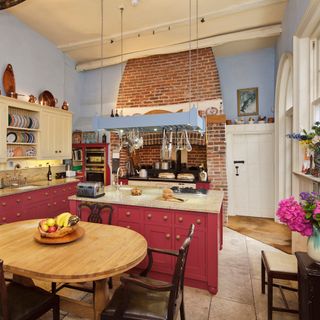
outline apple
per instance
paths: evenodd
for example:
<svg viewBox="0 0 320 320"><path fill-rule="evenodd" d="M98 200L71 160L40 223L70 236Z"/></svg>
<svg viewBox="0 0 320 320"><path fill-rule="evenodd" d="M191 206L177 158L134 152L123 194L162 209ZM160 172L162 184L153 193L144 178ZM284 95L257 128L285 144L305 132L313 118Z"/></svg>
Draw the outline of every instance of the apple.
<svg viewBox="0 0 320 320"><path fill-rule="evenodd" d="M48 225L44 223L44 224L41 225L41 229L45 232L47 232L49 228L49 226Z"/></svg>
<svg viewBox="0 0 320 320"><path fill-rule="evenodd" d="M46 225L47 223L48 227L50 227L54 226L56 221L55 220L54 218L49 218L46 220Z"/></svg>
<svg viewBox="0 0 320 320"><path fill-rule="evenodd" d="M48 231L46 232L50 233L55 232L57 230L56 226L49 226L48 229Z"/></svg>

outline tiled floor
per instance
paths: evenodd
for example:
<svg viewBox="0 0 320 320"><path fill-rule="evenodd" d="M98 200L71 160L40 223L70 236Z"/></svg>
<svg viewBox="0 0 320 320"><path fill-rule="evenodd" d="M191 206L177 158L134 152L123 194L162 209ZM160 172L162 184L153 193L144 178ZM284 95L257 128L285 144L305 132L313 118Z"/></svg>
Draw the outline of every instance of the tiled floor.
<svg viewBox="0 0 320 320"><path fill-rule="evenodd" d="M188 320L266 320L266 296L261 294L260 283L260 256L261 250L278 250L256 240L249 238L229 229L225 228L224 232L224 248L219 257L219 291L217 295L213 296L206 291L187 287L185 287L185 298L186 316ZM291 320L298 319L298 315L274 312L273 316L273 320ZM289 291L288 298L290 306L297 308L297 294ZM80 318L70 314L61 313L61 319L66 320L75 320ZM276 297L276 304L281 305L281 300L279 290L274 288ZM91 299L87 294L79 293L82 299L86 300ZM52 318L50 313L40 319L45 320ZM113 282L117 285L117 279Z"/></svg>

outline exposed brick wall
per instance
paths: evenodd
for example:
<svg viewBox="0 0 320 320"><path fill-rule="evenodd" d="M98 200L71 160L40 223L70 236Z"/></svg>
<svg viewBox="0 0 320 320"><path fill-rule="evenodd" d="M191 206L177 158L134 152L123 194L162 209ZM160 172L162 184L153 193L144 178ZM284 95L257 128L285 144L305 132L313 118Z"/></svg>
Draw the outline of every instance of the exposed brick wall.
<svg viewBox="0 0 320 320"><path fill-rule="evenodd" d="M190 74L189 69L189 51L177 53L151 56L137 59L132 59L127 62L120 85L117 103L117 107L121 108L132 107L145 107L177 104L189 101ZM204 48L197 50L191 50L191 101L201 101L221 98L220 82L218 71L213 53L211 48Z"/></svg>
<svg viewBox="0 0 320 320"><path fill-rule="evenodd" d="M207 163L208 177L211 182L211 189L216 190L220 190L224 192L224 196L223 211L225 216L227 214L228 202L228 190L226 170L226 144L225 127L225 123L209 123L207 127L207 137L208 141L207 148Z"/></svg>
<svg viewBox="0 0 320 320"><path fill-rule="evenodd" d="M171 54L151 56L139 59L129 60L125 68L119 91L117 103L117 107L121 108L171 105L188 102L189 98L189 51ZM225 215L227 213L228 199L228 191L226 171L226 150L225 127L225 123L209 123L207 127L207 146L192 144L193 149L188 155L188 166L197 166L202 163L206 163L208 171L208 177L211 182L211 189L224 191L225 196L223 206ZM192 69L191 76L191 101L201 101L221 98L221 94L219 76L214 56L211 48L198 49L198 60L196 49L191 52ZM160 159L160 144L145 146L136 153L140 164L151 165ZM127 149L121 151L121 158L120 165L125 167L129 157ZM119 138L115 135L111 135L111 151L119 145Z"/></svg>

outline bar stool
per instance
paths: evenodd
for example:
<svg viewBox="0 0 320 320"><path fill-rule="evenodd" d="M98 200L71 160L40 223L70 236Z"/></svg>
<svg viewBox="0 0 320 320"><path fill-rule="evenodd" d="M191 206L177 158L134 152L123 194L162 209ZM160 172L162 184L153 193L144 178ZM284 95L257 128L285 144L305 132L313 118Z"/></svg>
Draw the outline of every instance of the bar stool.
<svg viewBox="0 0 320 320"><path fill-rule="evenodd" d="M295 256L283 253L273 252L269 252L261 251L261 289L263 294L265 294L265 285L267 285L268 296L267 299L268 320L272 320L272 312L274 311L294 313L298 313L298 310L290 309L288 303L284 294L283 289L297 292L297 289L293 288L283 285L276 284L272 281L275 279L288 280L297 281L297 261ZM273 305L273 287L278 287L285 305L285 308L275 307ZM266 279L266 273L267 275L267 282Z"/></svg>

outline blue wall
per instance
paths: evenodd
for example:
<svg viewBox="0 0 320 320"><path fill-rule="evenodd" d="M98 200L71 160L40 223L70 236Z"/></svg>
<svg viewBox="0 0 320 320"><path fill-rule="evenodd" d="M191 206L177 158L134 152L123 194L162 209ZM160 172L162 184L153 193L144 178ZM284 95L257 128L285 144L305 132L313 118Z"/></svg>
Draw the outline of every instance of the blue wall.
<svg viewBox="0 0 320 320"><path fill-rule="evenodd" d="M275 79L275 48L266 48L233 56L221 57L217 57L216 60L219 72L225 115L226 113L227 119L233 120L238 118L237 111L237 89L256 87L258 87L259 101L259 114L263 116L269 117L273 116Z"/></svg>
<svg viewBox="0 0 320 320"><path fill-rule="evenodd" d="M119 87L121 79L121 65L119 64L108 67L102 68L102 79L103 83L102 90L102 110L101 107L101 69L87 71L81 72L81 82L82 86L80 106L76 113L74 115L74 128L79 129L92 130L92 116L103 114L106 115L110 115L112 109L114 109L116 104Z"/></svg>
<svg viewBox="0 0 320 320"><path fill-rule="evenodd" d="M281 55L286 52L293 52L293 37L305 12L306 9L310 1L308 0L289 0L285 11L282 23L282 32L278 40L276 48L277 56L277 61L276 59L277 65L280 60Z"/></svg>
<svg viewBox="0 0 320 320"><path fill-rule="evenodd" d="M8 63L12 64L15 77L16 89L18 93L30 95L31 94L38 97L41 92L48 89L59 101L57 106L61 107L63 100L69 101L71 111L75 111L80 103L79 95L81 92L81 76L75 70L75 66L74 62L57 49L54 44L49 41L38 33L34 31L13 16L3 10L0 14L1 43L0 48L0 74L2 75ZM1 81L0 87L4 95L3 85ZM26 97L20 99L28 99Z"/></svg>

